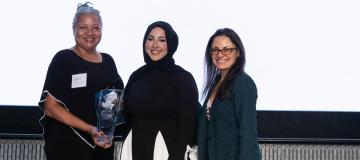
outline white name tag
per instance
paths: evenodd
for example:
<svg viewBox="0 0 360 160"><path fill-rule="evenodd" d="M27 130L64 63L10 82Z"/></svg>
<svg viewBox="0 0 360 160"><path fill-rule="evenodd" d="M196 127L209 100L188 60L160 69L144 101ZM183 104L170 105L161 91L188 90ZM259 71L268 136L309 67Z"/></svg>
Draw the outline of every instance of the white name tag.
<svg viewBox="0 0 360 160"><path fill-rule="evenodd" d="M82 73L80 74L76 74L72 75L72 79L71 88L75 88L86 87L87 81L87 73Z"/></svg>

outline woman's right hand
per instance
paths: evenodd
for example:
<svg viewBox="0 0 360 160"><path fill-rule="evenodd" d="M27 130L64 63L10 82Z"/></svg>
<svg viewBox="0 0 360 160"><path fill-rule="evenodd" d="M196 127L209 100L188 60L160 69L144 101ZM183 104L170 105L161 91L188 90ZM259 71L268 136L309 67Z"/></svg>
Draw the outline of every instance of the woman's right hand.
<svg viewBox="0 0 360 160"><path fill-rule="evenodd" d="M98 140L105 134L101 131L97 131L96 127L87 123L70 112L64 107L53 97L49 94L46 99L44 106L44 113L48 116L71 127L79 129L88 133L92 136L93 141L96 145L105 149L110 148L113 144L108 141L109 142L100 143Z"/></svg>
<svg viewBox="0 0 360 160"><path fill-rule="evenodd" d="M89 133L92 137L94 143L98 146L105 149L110 148L112 145L113 144L108 142L110 141L104 141L106 142L99 141L99 139L103 139L107 140L107 138L103 138L101 137L105 136L103 132L101 131L97 131L97 128L93 126L91 126Z"/></svg>

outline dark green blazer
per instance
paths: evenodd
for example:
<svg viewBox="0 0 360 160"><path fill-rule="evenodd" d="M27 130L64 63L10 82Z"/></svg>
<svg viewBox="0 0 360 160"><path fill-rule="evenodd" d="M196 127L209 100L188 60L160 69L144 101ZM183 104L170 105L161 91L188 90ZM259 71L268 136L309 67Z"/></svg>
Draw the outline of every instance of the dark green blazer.
<svg viewBox="0 0 360 160"><path fill-rule="evenodd" d="M205 104L199 111L198 118L198 137L197 135L199 160L260 160L260 152L257 137L256 112L257 89L253 80L245 72L236 77L231 85L231 89L227 98L222 100L216 97L210 109L210 120L207 120L206 113L206 108ZM206 104L209 98L209 94L203 103Z"/></svg>

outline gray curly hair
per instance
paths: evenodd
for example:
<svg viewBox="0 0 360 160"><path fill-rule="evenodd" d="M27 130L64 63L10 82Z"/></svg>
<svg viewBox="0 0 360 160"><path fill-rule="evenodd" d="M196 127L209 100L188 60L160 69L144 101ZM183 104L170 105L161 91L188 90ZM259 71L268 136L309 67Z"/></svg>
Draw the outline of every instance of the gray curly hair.
<svg viewBox="0 0 360 160"><path fill-rule="evenodd" d="M99 10L98 10L94 8L93 9L93 4L89 2L87 2L83 4L81 3L78 4L77 10L73 19L72 27L73 31L74 34L75 32L79 16L86 13L92 14L96 15L99 19L100 20L101 30L102 28L102 18L101 18Z"/></svg>

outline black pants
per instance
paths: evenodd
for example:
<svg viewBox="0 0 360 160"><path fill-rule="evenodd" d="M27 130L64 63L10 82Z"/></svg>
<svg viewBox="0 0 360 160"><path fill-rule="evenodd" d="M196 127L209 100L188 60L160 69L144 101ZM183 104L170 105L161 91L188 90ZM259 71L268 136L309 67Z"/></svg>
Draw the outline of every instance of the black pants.
<svg viewBox="0 0 360 160"><path fill-rule="evenodd" d="M45 144L44 148L47 160L114 160L114 145L107 149L103 149L99 147L92 148L71 130L64 129L67 131L62 130L61 132L57 129L56 129L59 133L53 134L48 134L44 136Z"/></svg>

